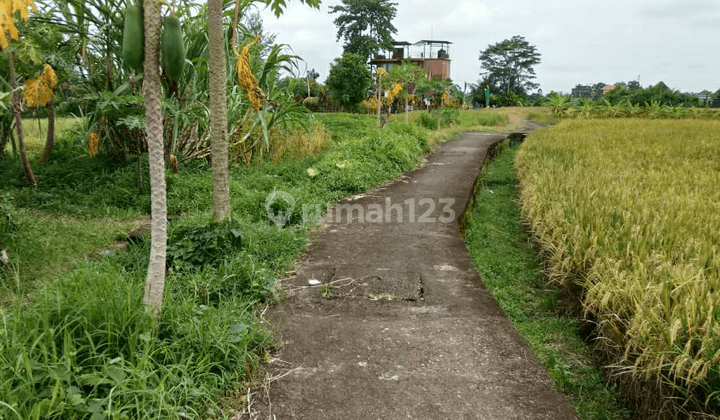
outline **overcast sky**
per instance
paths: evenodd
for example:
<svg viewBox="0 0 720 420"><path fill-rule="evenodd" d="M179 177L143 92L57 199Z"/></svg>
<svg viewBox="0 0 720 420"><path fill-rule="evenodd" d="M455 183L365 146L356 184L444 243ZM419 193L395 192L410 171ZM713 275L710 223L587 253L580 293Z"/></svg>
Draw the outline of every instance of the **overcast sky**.
<svg viewBox="0 0 720 420"><path fill-rule="evenodd" d="M698 92L705 89L715 92L720 88L720 0L549 0L506 0L502 2L475 0L397 0L397 15L393 22L398 31L394 39L413 43L425 39L450 40L451 78L458 85L478 82L480 69L479 53L490 45L518 35L523 36L541 55L542 62L536 68L537 80L543 92L560 91L568 93L577 84L612 83L639 79L643 87L663 80L669 87L686 92ZM331 62L342 55L342 40L336 41L335 15L328 14L329 6L340 4L340 0L323 0L319 10L310 8L295 0L290 0L284 14L278 19L268 10L262 10L265 30L277 34L276 42L290 45L294 53L306 61L300 64L300 71L313 68L320 73L319 81L324 82L328 74Z"/></svg>

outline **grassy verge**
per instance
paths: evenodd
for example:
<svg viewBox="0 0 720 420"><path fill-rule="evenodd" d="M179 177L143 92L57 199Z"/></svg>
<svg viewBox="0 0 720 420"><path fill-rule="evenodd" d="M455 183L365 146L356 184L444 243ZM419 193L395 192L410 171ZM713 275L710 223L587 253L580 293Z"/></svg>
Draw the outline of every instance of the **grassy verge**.
<svg viewBox="0 0 720 420"><path fill-rule="evenodd" d="M504 311L527 340L557 386L568 395L582 419L620 419L629 417L628 412L618 405L616 392L605 384L600 372L594 363L589 349L579 334L579 319L559 315L562 304L560 290L546 283L529 232L521 222L517 201L518 193L513 163L516 149L508 148L482 171L476 201L464 233L467 246L476 267L488 289L499 302Z"/></svg>

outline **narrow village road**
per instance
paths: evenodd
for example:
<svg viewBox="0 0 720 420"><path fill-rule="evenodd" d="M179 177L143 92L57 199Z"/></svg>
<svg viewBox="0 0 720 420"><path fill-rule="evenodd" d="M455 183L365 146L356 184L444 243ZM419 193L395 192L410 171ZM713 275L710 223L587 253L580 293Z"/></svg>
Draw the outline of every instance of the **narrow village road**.
<svg viewBox="0 0 720 420"><path fill-rule="evenodd" d="M282 348L267 368L273 380L251 395L251 417L261 419L574 419L576 413L564 394L557 390L528 345L484 287L465 248L458 226L488 151L508 134L468 133L442 145L421 167L390 184L342 202L327 217L326 224L296 275L283 281L288 298L268 311L266 318L280 336Z"/></svg>

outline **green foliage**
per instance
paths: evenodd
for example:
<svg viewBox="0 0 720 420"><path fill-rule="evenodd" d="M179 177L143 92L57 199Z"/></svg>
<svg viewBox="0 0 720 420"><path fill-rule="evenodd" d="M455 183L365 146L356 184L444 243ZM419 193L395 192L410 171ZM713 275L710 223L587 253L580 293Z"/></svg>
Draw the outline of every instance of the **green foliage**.
<svg viewBox="0 0 720 420"><path fill-rule="evenodd" d="M447 126L451 123L456 123L460 122L460 113L458 109L450 108L441 108L440 110L441 126ZM427 129L432 130L437 130L437 121L435 116L425 112L421 112L419 116L415 121L418 124Z"/></svg>
<svg viewBox="0 0 720 420"><path fill-rule="evenodd" d="M445 107L441 109L441 123L444 125L448 125L452 123L456 123L460 122L460 111L456 108L449 108Z"/></svg>
<svg viewBox="0 0 720 420"><path fill-rule="evenodd" d="M167 250L167 264L169 268L178 271L193 271L204 267L216 265L227 257L234 254L241 248L243 235L239 228L231 222L223 222L219 224L213 223L201 225L193 224L177 227L169 235Z"/></svg>
<svg viewBox="0 0 720 420"><path fill-rule="evenodd" d="M365 61L363 57L357 54L349 53L344 53L342 58L337 58L331 66L327 82L327 86L330 94L337 102L343 106L351 109L368 97L373 81L372 75L365 65Z"/></svg>
<svg viewBox="0 0 720 420"><path fill-rule="evenodd" d="M344 53L350 53L357 54L363 58L365 64L374 54L383 49L388 50L393 48L393 36L397 31L392 22L397 12L397 4L387 0L342 0L342 5L331 6L329 10L330 14L340 13L334 22L338 29L336 40L344 39Z"/></svg>
<svg viewBox="0 0 720 420"><path fill-rule="evenodd" d="M617 105L624 102L628 102L632 105L643 105L652 103L654 101L663 105L676 106L700 106L700 102L698 98L690 94L672 90L662 83L644 88L638 86L633 88L627 87L621 84L617 84L618 88L610 91L601 98L613 105Z"/></svg>
<svg viewBox="0 0 720 420"><path fill-rule="evenodd" d="M452 81L448 79L442 79L436 78L430 79L422 77L417 80L416 93L419 95L429 95L435 108L440 108L443 101L443 93L452 86Z"/></svg>
<svg viewBox="0 0 720 420"><path fill-rule="evenodd" d="M269 337L252 318L252 309L248 302L229 297L213 306L199 304L190 298L178 295L166 301L159 330L153 330L152 319L142 306L143 274L137 270L126 271L117 260L110 259L99 263L86 264L55 285L44 290L31 307L22 308L18 305L0 314L0 400L9 404L0 406L0 417L11 418L13 412L24 418L122 418L155 419L204 418L216 413L218 393L232 391L238 378L259 361L258 357L246 352L247 348L264 349L270 344Z"/></svg>
<svg viewBox="0 0 720 420"><path fill-rule="evenodd" d="M553 93L548 96L548 105L550 109L553 116L558 118L567 116L567 111L571 106L570 96Z"/></svg>
<svg viewBox="0 0 720 420"><path fill-rule="evenodd" d="M512 38L490 45L480 54L481 68L484 69L482 86L489 84L492 92L508 95L512 92L519 97L525 97L529 91L538 87L537 83L531 81L536 78L534 67L542 61L536 47L530 44L521 36L513 36Z"/></svg>

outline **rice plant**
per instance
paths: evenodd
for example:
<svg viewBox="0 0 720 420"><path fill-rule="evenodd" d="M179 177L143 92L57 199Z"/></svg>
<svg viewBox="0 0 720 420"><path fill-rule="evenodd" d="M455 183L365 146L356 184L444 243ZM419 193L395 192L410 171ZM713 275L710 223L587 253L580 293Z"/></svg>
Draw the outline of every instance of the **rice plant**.
<svg viewBox="0 0 720 420"><path fill-rule="evenodd" d="M717 239L720 233L720 121L623 119L619 120L568 120L553 128L532 134L518 154L516 166L520 177L523 216L529 224L546 257L548 277L569 288L581 286L585 313L597 322L599 335L618 356L616 362L628 374L651 381L663 381L677 390L680 397L691 402L684 409L720 413L720 295L720 250Z"/></svg>

